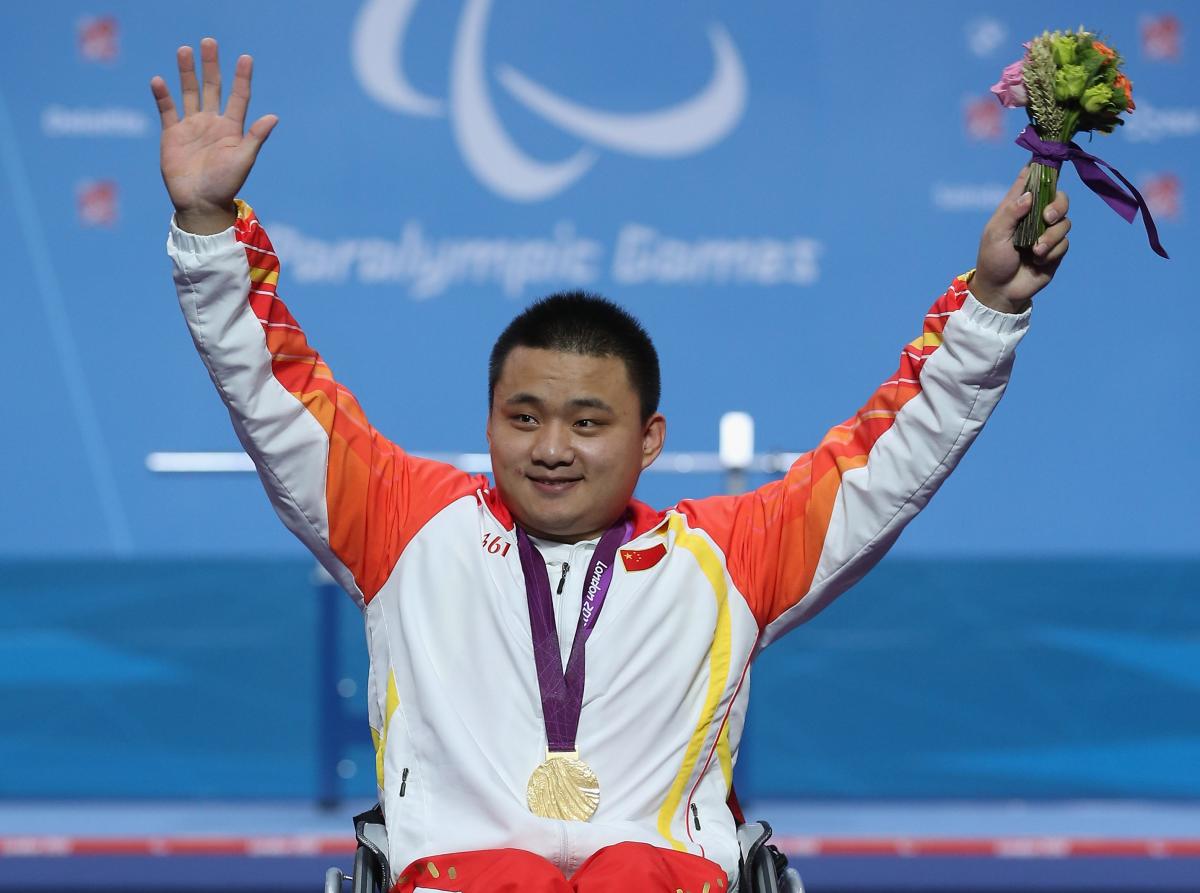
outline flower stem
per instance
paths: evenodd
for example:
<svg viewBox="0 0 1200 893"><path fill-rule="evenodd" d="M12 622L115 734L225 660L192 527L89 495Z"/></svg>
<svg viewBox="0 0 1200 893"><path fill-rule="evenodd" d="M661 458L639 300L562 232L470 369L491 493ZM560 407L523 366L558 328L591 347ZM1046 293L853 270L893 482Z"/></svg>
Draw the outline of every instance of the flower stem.
<svg viewBox="0 0 1200 893"><path fill-rule="evenodd" d="M1047 228L1042 213L1053 200L1056 194L1058 170L1038 163L1032 163L1026 184L1026 189L1033 194L1034 200L1030 209L1018 224L1013 237L1013 244L1018 247L1032 247Z"/></svg>

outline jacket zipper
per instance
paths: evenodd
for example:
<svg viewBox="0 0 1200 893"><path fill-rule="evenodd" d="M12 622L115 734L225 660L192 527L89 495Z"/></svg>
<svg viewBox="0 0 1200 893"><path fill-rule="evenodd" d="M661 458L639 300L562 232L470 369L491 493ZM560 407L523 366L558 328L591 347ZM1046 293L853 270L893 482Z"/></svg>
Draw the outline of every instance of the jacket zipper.
<svg viewBox="0 0 1200 893"><path fill-rule="evenodd" d="M568 562L564 561L562 564L562 571L556 592L558 595L562 594L570 567Z"/></svg>
<svg viewBox="0 0 1200 893"><path fill-rule="evenodd" d="M568 829L566 821L559 823L560 845L558 865L565 873L569 873L573 870L569 864Z"/></svg>
<svg viewBox="0 0 1200 893"><path fill-rule="evenodd" d="M694 826L697 831L701 830L700 820L698 814L698 806L693 802L690 806L694 822Z"/></svg>

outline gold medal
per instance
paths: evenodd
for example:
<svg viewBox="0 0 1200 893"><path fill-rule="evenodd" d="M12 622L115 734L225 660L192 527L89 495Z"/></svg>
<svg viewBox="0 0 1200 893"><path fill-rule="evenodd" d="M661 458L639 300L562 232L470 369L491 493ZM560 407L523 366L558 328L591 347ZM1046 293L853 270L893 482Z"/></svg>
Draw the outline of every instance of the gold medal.
<svg viewBox="0 0 1200 893"><path fill-rule="evenodd" d="M576 751L547 752L547 759L535 769L530 778L527 789L527 801L529 809L538 816L563 820L588 821L596 811L599 801L599 781L590 767L580 759Z"/></svg>

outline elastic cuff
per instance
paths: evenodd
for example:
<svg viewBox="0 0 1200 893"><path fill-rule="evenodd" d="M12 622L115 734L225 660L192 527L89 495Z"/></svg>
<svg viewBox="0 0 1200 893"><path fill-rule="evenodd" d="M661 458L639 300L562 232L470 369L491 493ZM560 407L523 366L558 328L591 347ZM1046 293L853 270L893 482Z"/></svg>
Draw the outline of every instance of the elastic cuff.
<svg viewBox="0 0 1200 893"><path fill-rule="evenodd" d="M179 228L176 222L175 215L172 215L170 226L170 237L177 250L193 254L206 254L227 246L230 241L235 241L234 229L232 225L224 231L209 235L201 235L188 232Z"/></svg>
<svg viewBox="0 0 1200 893"><path fill-rule="evenodd" d="M983 304L968 290L962 309L968 319L984 328L1000 333L1007 333L1025 330L1028 326L1031 317L1032 305L1020 314L1011 314L996 310Z"/></svg>

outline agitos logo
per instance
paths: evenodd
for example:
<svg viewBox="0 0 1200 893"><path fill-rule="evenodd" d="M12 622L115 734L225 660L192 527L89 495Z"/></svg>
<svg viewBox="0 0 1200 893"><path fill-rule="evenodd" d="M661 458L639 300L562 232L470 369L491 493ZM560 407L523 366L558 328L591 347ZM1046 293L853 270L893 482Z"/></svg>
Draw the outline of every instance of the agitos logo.
<svg viewBox="0 0 1200 893"><path fill-rule="evenodd" d="M78 219L82 225L90 227L110 227L116 222L118 214L118 187L115 181L109 180L81 181L76 188L76 196Z"/></svg>
<svg viewBox="0 0 1200 893"><path fill-rule="evenodd" d="M1178 61L1180 57L1181 27L1179 20L1173 15L1168 14L1156 17L1144 17L1141 23L1142 43L1143 51L1149 59L1162 61Z"/></svg>
<svg viewBox="0 0 1200 893"><path fill-rule="evenodd" d="M1179 177L1171 171L1154 175L1143 182L1142 189L1147 202L1155 216L1172 219L1178 219L1181 215L1181 195L1182 191Z"/></svg>
<svg viewBox="0 0 1200 893"><path fill-rule="evenodd" d="M113 62L118 58L119 52L117 19L113 16L101 16L82 19L77 24L78 49L81 57L86 60L94 62Z"/></svg>
<svg viewBox="0 0 1200 893"><path fill-rule="evenodd" d="M643 113L623 114L590 107L560 95L508 65L499 65L495 78L513 100L583 143L569 158L551 162L540 161L524 151L507 132L491 99L486 57L486 34L492 0L467 0L460 17L449 66L449 95L443 100L418 91L405 77L403 64L406 29L418 0L368 0L359 12L352 36L352 57L356 76L369 96L389 109L408 115L448 118L458 147L468 168L488 188L509 200L531 202L546 199L569 187L593 166L601 149L649 158L680 157L700 152L724 138L740 120L746 103L747 80L738 52L726 30L716 23L708 31L714 62L709 81L698 93L674 105Z"/></svg>
<svg viewBox="0 0 1200 893"><path fill-rule="evenodd" d="M978 140L999 140L1002 135L1002 108L993 95L973 98L964 103L964 123L966 131L971 138Z"/></svg>

